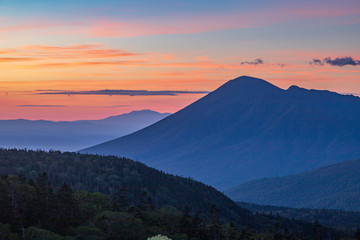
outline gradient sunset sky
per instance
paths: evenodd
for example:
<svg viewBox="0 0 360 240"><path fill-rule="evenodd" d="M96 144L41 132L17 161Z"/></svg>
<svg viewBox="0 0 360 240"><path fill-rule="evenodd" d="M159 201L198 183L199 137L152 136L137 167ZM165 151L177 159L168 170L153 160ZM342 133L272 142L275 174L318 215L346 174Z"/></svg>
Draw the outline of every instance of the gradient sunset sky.
<svg viewBox="0 0 360 240"><path fill-rule="evenodd" d="M326 89L342 93L360 94L360 0L314 0L310 1L268 0L205 0L167 1L155 0L105 0L101 1L83 0L64 0L60 1L38 0L0 0L0 119L38 119L61 120L98 119L135 110L148 109L163 112L174 112L203 96L208 91L212 91L228 80L244 75L262 78L282 88L287 88L294 84L305 88ZM142 92L129 90L148 90Z"/></svg>

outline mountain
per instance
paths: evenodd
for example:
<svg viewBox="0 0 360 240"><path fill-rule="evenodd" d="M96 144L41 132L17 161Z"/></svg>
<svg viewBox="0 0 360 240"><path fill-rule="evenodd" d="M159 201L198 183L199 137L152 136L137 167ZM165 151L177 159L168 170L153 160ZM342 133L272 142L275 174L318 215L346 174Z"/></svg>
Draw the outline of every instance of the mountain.
<svg viewBox="0 0 360 240"><path fill-rule="evenodd" d="M284 206L288 207L305 208L318 208L339 209L356 211L360 211L360 160L351 160L316 169L299 174L282 177L255 180L247 182L224 192L234 200L266 205Z"/></svg>
<svg viewBox="0 0 360 240"><path fill-rule="evenodd" d="M341 95L331 91L309 90L294 86L284 90L260 79L246 76L242 76L226 83L216 90L174 114L148 127L129 135L82 150L81 152L108 155L126 156L145 163L150 166L175 174L191 177L220 189L230 188L248 180L265 177L282 176L309 170L318 167L345 160L359 158L360 151L360 98L350 95Z"/></svg>
<svg viewBox="0 0 360 240"><path fill-rule="evenodd" d="M73 151L91 145L103 142L121 136L131 133L156 122L169 115L168 113L160 113L148 110L136 111L99 120L63 121L57 122L41 120L37 121L33 121L21 119L15 120L0 120L0 147L13 148L41 149L45 150L54 149L65 151Z"/></svg>

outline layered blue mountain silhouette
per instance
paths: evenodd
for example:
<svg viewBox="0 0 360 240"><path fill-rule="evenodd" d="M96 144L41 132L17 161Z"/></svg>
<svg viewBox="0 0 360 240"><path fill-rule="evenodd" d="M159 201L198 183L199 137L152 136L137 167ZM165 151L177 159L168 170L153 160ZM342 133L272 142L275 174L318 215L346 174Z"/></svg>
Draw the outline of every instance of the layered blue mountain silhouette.
<svg viewBox="0 0 360 240"><path fill-rule="evenodd" d="M128 113L99 120L64 121L58 122L40 120L38 121L33 121L21 119L17 120L0 120L0 146L4 148L16 148L39 149L47 150L52 149L66 151L74 151L87 146L113 139L120 136L126 135L145 127L158 121L171 114L167 113L160 113L149 110L142 110Z"/></svg>
<svg viewBox="0 0 360 240"><path fill-rule="evenodd" d="M82 150L81 152L125 156L145 163L153 167L172 173L184 176L189 176L221 189L229 188L249 180L258 178L289 175L340 161L358 158L360 154L360 98L349 95L342 95L329 91L309 90L294 86L286 90L280 88L260 79L246 76L242 76L228 82L216 90L176 113L148 127L129 135Z"/></svg>
<svg viewBox="0 0 360 240"><path fill-rule="evenodd" d="M322 208L339 209L356 211L360 211L360 160L351 160L316 169L299 174L282 177L254 180L240 185L224 192L234 200L254 203L266 205L294 207L299 208Z"/></svg>

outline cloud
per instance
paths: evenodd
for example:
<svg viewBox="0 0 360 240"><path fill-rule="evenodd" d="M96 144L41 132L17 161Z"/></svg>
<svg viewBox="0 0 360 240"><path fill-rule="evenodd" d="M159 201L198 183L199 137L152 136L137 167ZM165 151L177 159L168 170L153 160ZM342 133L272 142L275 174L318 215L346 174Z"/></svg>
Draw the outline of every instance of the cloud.
<svg viewBox="0 0 360 240"><path fill-rule="evenodd" d="M43 107L47 108L62 107L66 107L63 105L17 105L17 107Z"/></svg>
<svg viewBox="0 0 360 240"><path fill-rule="evenodd" d="M163 21L155 21L151 19L147 21L142 21L130 20L126 21L113 18L93 19L81 32L91 36L102 37L133 37L153 35L172 34L190 34L207 32L231 29L258 27L263 27L293 21L305 20L312 19L335 18L350 16L354 14L359 14L360 10L356 7L324 6L315 7L311 5L307 6L303 4L291 4L286 7L269 10L268 9L249 12L238 11L234 11L225 14L221 12L215 13L206 13L194 15L190 15L186 17L174 15L170 18L165 19L161 19Z"/></svg>
<svg viewBox="0 0 360 240"><path fill-rule="evenodd" d="M62 46L40 45L30 45L24 46L19 49L23 52L34 55L37 55L60 58L110 58L134 56L138 54L118 49L107 48L101 44L72 44L74 45Z"/></svg>
<svg viewBox="0 0 360 240"><path fill-rule="evenodd" d="M18 107L41 108L63 108L67 107L76 108L105 108L103 109L112 108L117 108L130 107L130 105L105 105L101 106L87 105L89 106L83 105L73 105L69 106L63 105L44 105L31 104L27 105L15 105Z"/></svg>
<svg viewBox="0 0 360 240"><path fill-rule="evenodd" d="M52 60L57 59L98 59L109 58L130 57L140 55L140 54L135 53L119 49L110 48L106 47L102 44L73 44L65 46L41 45L28 45L22 46L15 48L0 49L0 54L11 54L12 57L20 57L18 58L12 58L21 60L32 59ZM8 58L0 58L5 60Z"/></svg>
<svg viewBox="0 0 360 240"><path fill-rule="evenodd" d="M355 66L360 65L360 60L356 60L351 57L347 56L348 57L338 57L334 59L332 59L329 57L322 60L318 59L314 59L310 62L308 63L311 65L315 65L322 66L325 64L327 64L333 66L339 66L341 67L349 65L350 66Z"/></svg>
<svg viewBox="0 0 360 240"><path fill-rule="evenodd" d="M111 105L109 106L80 106L78 107L85 108L118 108L129 107L132 105Z"/></svg>
<svg viewBox="0 0 360 240"><path fill-rule="evenodd" d="M259 65L264 64L264 61L260 58L255 59L254 61L248 62L250 61L246 61L239 63L242 65Z"/></svg>
<svg viewBox="0 0 360 240"><path fill-rule="evenodd" d="M1 59L0 57L0 61L1 63L14 62L20 62L29 61L38 60L35 58L24 58L18 57L20 58L16 57L2 57Z"/></svg>
<svg viewBox="0 0 360 240"><path fill-rule="evenodd" d="M116 90L104 89L106 90L84 91L54 91L54 90L47 92L41 92L37 94L42 95L105 95L109 96L116 95L137 96L175 96L179 94L204 94L209 92L207 91L186 91L168 90L160 91L138 90Z"/></svg>
<svg viewBox="0 0 360 240"><path fill-rule="evenodd" d="M320 65L320 66L324 65L323 61L319 59L314 59L310 62L308 63L311 65Z"/></svg>
<svg viewBox="0 0 360 240"><path fill-rule="evenodd" d="M43 23L45 22L40 23L40 21L35 21L31 23L19 24L2 25L0 29L0 33L6 33L13 32L26 31L42 29L49 29L60 26L63 24L55 23ZM11 22L12 19L8 19L8 22Z"/></svg>
<svg viewBox="0 0 360 240"><path fill-rule="evenodd" d="M257 27L261 27L294 21L313 19L336 18L340 22L347 23L349 18L360 13L359 7L353 5L339 4L330 4L315 6L311 4L290 3L282 7L275 7L271 9L257 9L254 11L243 11L241 7L234 7L229 11L225 13L220 11L206 13L188 14L184 17L181 13L175 13L170 17L166 14L162 16L156 13L148 18L140 17L130 18L112 17L100 14L97 9L92 10L96 13L80 21L76 20L70 15L68 19L61 20L49 17L17 18L0 18L0 33L6 34L13 32L35 32L40 34L63 35L67 36L72 35L80 35L100 37L132 37L167 34L187 34L242 28Z"/></svg>
<svg viewBox="0 0 360 240"><path fill-rule="evenodd" d="M282 68L289 66L287 65L289 64L281 63L277 63L276 65Z"/></svg>
<svg viewBox="0 0 360 240"><path fill-rule="evenodd" d="M84 62L66 62L46 63L33 65L37 67L54 68L60 68L75 67L79 67L98 66L108 66L127 65L132 65L141 64L144 62L140 61L88 61Z"/></svg>
<svg viewBox="0 0 360 240"><path fill-rule="evenodd" d="M326 58L325 57L324 62L333 66L344 66L349 65L353 66L360 65L360 60L355 60L351 57L341 57L333 60L330 58Z"/></svg>

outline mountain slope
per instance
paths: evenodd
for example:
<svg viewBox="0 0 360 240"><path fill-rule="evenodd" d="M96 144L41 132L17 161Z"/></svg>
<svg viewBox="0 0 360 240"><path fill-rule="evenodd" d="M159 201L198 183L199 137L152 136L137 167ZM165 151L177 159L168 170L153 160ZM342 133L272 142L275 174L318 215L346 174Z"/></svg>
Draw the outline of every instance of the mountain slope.
<svg viewBox="0 0 360 240"><path fill-rule="evenodd" d="M10 150L0 149L0 176L10 174L23 174L26 178L35 179L39 173L46 172L49 178L52 183L66 183L72 188L76 190L86 190L92 192L101 192L107 194L113 195L120 189L127 189L129 201L137 206L141 200L143 192L146 192L151 198L156 207L168 206L172 206L183 209L187 204L193 212L201 211L203 214L207 214L212 205L215 204L219 210L223 218L243 224L254 223L254 218L250 212L240 207L224 195L213 188L199 182L186 178L178 177L164 173L128 159L113 157L106 157L91 155L71 153L63 153L56 151L44 152L44 151Z"/></svg>
<svg viewBox="0 0 360 240"><path fill-rule="evenodd" d="M10 147L34 149L56 149L64 151L73 151L90 145L95 144L128 134L154 123L171 114L160 113L148 110L136 111L99 120L64 121L60 122L46 121L42 120L36 121L25 120L21 119L17 120L0 120L0 147Z"/></svg>
<svg viewBox="0 0 360 240"><path fill-rule="evenodd" d="M352 160L343 162L309 171L304 173L282 177L256 180L245 183L224 192L234 200L248 202L265 205L283 206L301 208L319 208L340 209L356 211L360 211L360 160Z"/></svg>
<svg viewBox="0 0 360 240"><path fill-rule="evenodd" d="M359 226L360 220L360 212L329 209L326 209L294 208L273 206L252 204L253 203L238 202L238 205L251 211L255 214L256 213L260 213L274 215L278 215L290 219L295 219L302 220L308 222L313 222L318 221L321 225L346 230L346 231L356 231ZM350 235L354 235L354 232Z"/></svg>
<svg viewBox="0 0 360 240"><path fill-rule="evenodd" d="M191 177L221 189L228 188L248 180L265 177L286 175L303 171L340 161L360 157L360 151L358 147L360 141L360 98L352 96L346 96L327 91L308 90L293 86L286 90L281 89L261 79L244 76L228 82L213 92L174 114L146 128L129 135L84 150L80 152L125 156L141 161L151 166L171 173Z"/></svg>
<svg viewBox="0 0 360 240"><path fill-rule="evenodd" d="M17 150L10 150L0 149L0 184L2 204L6 203L16 210L12 214L8 211L0 212L0 218L8 215L17 214L14 222L18 225L21 214L34 215L34 220L39 216L32 211L22 213L19 209L23 209L26 202L30 202L30 209L35 204L35 211L49 211L45 206L48 198L44 197L49 190L45 187L39 188L41 199L35 197L35 202L26 192L30 193L37 192L30 189L40 184L48 185L44 183L44 171L54 187L54 192L58 192L62 189L61 185L66 182L73 190L85 190L94 193L90 196L82 191L78 192L76 199L84 203L82 209L86 214L79 217L86 217L86 223L93 225L94 221L88 218L90 213L93 217L98 211L107 213L98 215L105 221L110 220L105 226L111 225L112 217L107 207L109 203L108 198L100 193L108 195L119 204L126 204L128 199L130 206L127 212L130 216L147 218L144 223L165 225L172 224L172 228L181 228L165 209L175 208L183 210L187 204L193 216L199 211L200 216L210 220L201 224L197 221L194 226L200 225L212 231L213 220L218 230L222 221L226 223L232 222L242 230L246 227L245 234L249 234L254 231L268 232L276 225L278 231L285 234L292 233L303 236L312 236L314 226L325 236L335 239L336 232L326 227L320 228L310 223L298 220L293 220L261 214L255 215L248 210L241 207L223 194L212 187L188 178L179 177L165 173L128 159L109 156L103 156L54 151L47 152L41 151ZM127 218L121 218L112 225L116 228L130 228L135 225ZM163 206L165 211L151 211L152 207L152 203L158 208ZM58 224L47 218L40 218L50 224ZM20 188L21 184L27 184L30 188ZM138 212L135 206L139 206L144 212ZM76 209L67 208L72 215ZM69 198L57 195L68 201L74 201ZM288 236L289 239L304 239L303 237L299 238ZM5 217L5 223L13 220ZM8 188L10 183L15 188ZM152 212L153 216L145 217ZM35 221L36 226L39 226L39 222ZM224 233L229 231L221 228ZM42 201L39 206L36 201ZM31 217L29 222L34 223ZM26 182L26 178L32 180Z"/></svg>

